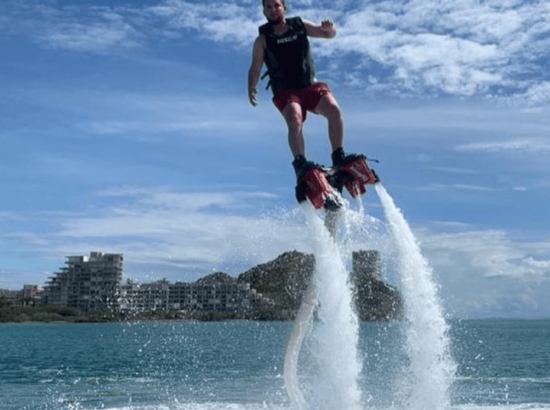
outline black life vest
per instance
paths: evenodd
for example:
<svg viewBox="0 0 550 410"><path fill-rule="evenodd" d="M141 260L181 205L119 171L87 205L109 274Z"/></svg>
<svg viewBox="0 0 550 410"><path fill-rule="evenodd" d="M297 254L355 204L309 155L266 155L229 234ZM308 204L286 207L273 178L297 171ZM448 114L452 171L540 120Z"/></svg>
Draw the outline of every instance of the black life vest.
<svg viewBox="0 0 550 410"><path fill-rule="evenodd" d="M259 27L259 33L265 37L266 41L266 48L264 54L264 62L267 67L267 72L262 78L269 74L270 79L268 85L271 87L274 94L283 89L298 89L303 88L311 84L315 81L315 70L305 25L300 17L287 18L288 30L284 33L279 35L275 33L273 27L268 23Z"/></svg>

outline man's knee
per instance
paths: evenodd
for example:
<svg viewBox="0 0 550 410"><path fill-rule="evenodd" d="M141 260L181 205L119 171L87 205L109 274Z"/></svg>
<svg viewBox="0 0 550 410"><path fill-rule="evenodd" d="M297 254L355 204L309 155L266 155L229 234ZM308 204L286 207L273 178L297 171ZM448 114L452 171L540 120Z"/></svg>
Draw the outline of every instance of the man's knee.
<svg viewBox="0 0 550 410"><path fill-rule="evenodd" d="M316 108L316 112L330 119L340 119L342 115L340 108L336 101L331 94L327 94L322 96Z"/></svg>
<svg viewBox="0 0 550 410"><path fill-rule="evenodd" d="M303 119L303 113L301 107L297 104L288 104L285 108L282 113L289 127L294 126L301 126Z"/></svg>

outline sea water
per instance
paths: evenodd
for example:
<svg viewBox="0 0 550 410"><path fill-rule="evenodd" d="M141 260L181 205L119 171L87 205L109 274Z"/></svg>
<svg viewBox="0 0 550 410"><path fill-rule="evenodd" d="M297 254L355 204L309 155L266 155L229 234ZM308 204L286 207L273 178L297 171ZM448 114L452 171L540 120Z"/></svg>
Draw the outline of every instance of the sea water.
<svg viewBox="0 0 550 410"><path fill-rule="evenodd" d="M0 410L49 409L176 410L235 410L290 409L282 374L284 351L292 324L275 322L238 322L204 323L164 322L160 323L60 324L0 324ZM492 320L449 321L450 352L458 366L450 395L450 408L465 410L550 410L550 320ZM400 322L387 323L360 323L358 352L362 362L362 370L358 381L365 409L399 409L395 395L395 384L408 369L408 360L402 349L404 338Z"/></svg>

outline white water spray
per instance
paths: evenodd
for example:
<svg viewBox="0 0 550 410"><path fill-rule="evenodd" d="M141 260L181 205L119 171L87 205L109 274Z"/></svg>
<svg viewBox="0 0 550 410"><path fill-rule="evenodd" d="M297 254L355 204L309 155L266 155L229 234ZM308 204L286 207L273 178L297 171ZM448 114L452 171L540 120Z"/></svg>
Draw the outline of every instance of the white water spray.
<svg viewBox="0 0 550 410"><path fill-rule="evenodd" d="M406 350L410 363L407 379L400 387L401 393L404 397L406 406L413 410L441 410L450 408L449 391L455 367L449 351L448 327L444 319L437 292L437 287L433 279L432 269L422 255L418 244L410 228L402 214L381 184L376 184L376 190L382 203L386 217L398 249L401 280L401 291L405 302Z"/></svg>
<svg viewBox="0 0 550 410"><path fill-rule="evenodd" d="M359 322L352 308L352 292L340 250L312 206L304 206L304 211L311 236L314 241L316 265L314 275L306 293L291 334L285 358L285 384L294 405L301 409L334 409L357 410L361 408L361 392L358 385L359 374L362 370L358 352ZM422 255L419 245L404 217L382 185L377 183L376 190L380 198L397 252L398 271L401 278L400 290L404 301L404 326L405 342L403 348L409 361L403 379L397 381L394 390L397 396L399 409L414 410L445 410L450 408L450 389L455 367L449 351L448 327L444 319L432 270ZM311 328L314 306L318 306L317 317L311 334L318 371L307 399L303 396L297 376L297 364L302 343L307 332ZM345 215L344 222L354 226L374 223L366 220L364 212L354 215ZM346 221L350 216L355 216L352 221Z"/></svg>
<svg viewBox="0 0 550 410"><path fill-rule="evenodd" d="M305 336L311 324L315 308L317 305L317 297L315 283L311 281L303 295L301 304L298 312L296 316L286 349L284 365L284 377L285 387L292 403L293 403L300 409L308 409L308 404L302 392L298 378L298 364L301 347Z"/></svg>
<svg viewBox="0 0 550 410"><path fill-rule="evenodd" d="M347 273L341 255L333 239L313 208L306 205L304 211L310 231L314 240L315 269L313 278L304 297L306 304L302 305L290 337L285 359L285 384L293 403L300 408L360 410L360 390L358 386L358 378L361 368L357 350L359 337L359 325L358 320L352 308L352 295ZM296 365L300 347L304 336L304 327L311 319L314 303L314 294L318 303L317 318L312 335L315 341L315 355L320 373L315 376L312 391L312 403L307 404L301 392L296 375Z"/></svg>

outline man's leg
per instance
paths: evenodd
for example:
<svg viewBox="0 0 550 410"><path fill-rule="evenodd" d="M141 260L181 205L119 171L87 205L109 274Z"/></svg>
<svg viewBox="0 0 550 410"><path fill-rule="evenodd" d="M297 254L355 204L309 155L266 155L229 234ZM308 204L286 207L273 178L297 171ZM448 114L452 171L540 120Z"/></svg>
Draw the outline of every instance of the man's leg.
<svg viewBox="0 0 550 410"><path fill-rule="evenodd" d="M282 111L282 114L288 126L288 140L289 146L294 158L298 155L305 155L305 150L303 134L303 116L302 107L297 102L289 102Z"/></svg>
<svg viewBox="0 0 550 410"><path fill-rule="evenodd" d="M331 146L333 151L343 146L343 121L341 111L334 97L330 93L322 96L314 111L328 119L328 129Z"/></svg>
<svg viewBox="0 0 550 410"><path fill-rule="evenodd" d="M288 125L288 135L290 148L294 157L293 165L297 178L297 185L295 190L297 202L302 203L309 197L313 205L317 208L324 207L329 210L335 210L341 207L341 203L337 197L332 193L332 189L326 179L326 173L319 165L309 161L305 157L305 150L303 134L303 125L305 114L300 104L295 102L290 102L283 108L282 113ZM319 174L313 173L309 183L301 179L308 176L311 169L316 169ZM314 189L307 185L313 184ZM317 180L317 185L312 182Z"/></svg>

